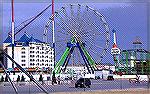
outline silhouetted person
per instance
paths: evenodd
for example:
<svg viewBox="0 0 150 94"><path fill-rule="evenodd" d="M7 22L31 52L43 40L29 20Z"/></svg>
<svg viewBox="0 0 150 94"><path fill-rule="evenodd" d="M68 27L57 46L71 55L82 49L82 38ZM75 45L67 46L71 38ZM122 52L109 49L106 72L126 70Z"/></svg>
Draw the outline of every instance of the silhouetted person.
<svg viewBox="0 0 150 94"><path fill-rule="evenodd" d="M20 76L18 74L17 82L21 81L20 80Z"/></svg>
<svg viewBox="0 0 150 94"><path fill-rule="evenodd" d="M6 74L5 81L6 82L8 82L8 76Z"/></svg>
<svg viewBox="0 0 150 94"><path fill-rule="evenodd" d="M23 75L22 74L21 81L25 81L25 79Z"/></svg>
<svg viewBox="0 0 150 94"><path fill-rule="evenodd" d="M57 81L58 79L58 84L60 84L60 76L58 76Z"/></svg>
<svg viewBox="0 0 150 94"><path fill-rule="evenodd" d="M52 84L53 86L55 82L57 85L55 74L53 71L52 80Z"/></svg>
<svg viewBox="0 0 150 94"><path fill-rule="evenodd" d="M4 77L2 76L0 81L3 82L4 81Z"/></svg>
<svg viewBox="0 0 150 94"><path fill-rule="evenodd" d="M39 80L40 81L42 81L42 86L44 83L43 78L41 74Z"/></svg>

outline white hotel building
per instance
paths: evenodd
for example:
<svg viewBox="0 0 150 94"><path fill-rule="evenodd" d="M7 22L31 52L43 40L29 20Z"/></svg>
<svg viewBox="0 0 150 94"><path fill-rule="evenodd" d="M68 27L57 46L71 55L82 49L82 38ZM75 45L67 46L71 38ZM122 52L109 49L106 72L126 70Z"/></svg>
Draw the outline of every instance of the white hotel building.
<svg viewBox="0 0 150 94"><path fill-rule="evenodd" d="M15 41L14 52L14 60L24 68L49 68L53 69L54 65L54 53L53 48L51 48L49 44L45 44L45 43L39 40L32 37L30 37L26 34L24 34L19 40ZM3 49L7 52L9 56L12 56L12 43L11 45L12 40L10 36L9 35L3 43ZM8 69L12 69L12 62L7 58L5 61L5 65L7 68Z"/></svg>

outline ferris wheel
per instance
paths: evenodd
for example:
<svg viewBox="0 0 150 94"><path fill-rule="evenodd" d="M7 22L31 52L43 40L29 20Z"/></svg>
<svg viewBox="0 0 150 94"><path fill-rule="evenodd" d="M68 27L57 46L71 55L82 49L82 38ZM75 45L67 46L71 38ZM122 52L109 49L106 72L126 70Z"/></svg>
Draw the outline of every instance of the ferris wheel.
<svg viewBox="0 0 150 94"><path fill-rule="evenodd" d="M74 65L85 65L90 73L92 72L90 71L96 70L96 65L100 63L102 59L106 52L109 45L109 27L106 21L104 16L99 12L88 6L81 5L79 4L75 5L69 4L71 5L66 5L65 7L61 7L61 9L57 11L56 10L54 15L55 23L55 58L56 62L55 73L59 73L62 71L60 70L65 70L67 65L72 63ZM50 17L45 25L44 36L45 41L49 43L52 43L52 17Z"/></svg>

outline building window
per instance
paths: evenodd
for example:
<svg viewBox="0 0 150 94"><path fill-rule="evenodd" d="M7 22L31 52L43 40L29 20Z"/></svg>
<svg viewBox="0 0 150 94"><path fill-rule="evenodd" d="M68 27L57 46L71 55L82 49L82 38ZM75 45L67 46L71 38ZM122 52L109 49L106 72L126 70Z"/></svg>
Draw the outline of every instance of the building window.
<svg viewBox="0 0 150 94"><path fill-rule="evenodd" d="M34 51L30 51L30 53L34 53Z"/></svg>
<svg viewBox="0 0 150 94"><path fill-rule="evenodd" d="M42 55L42 58L44 58L44 55Z"/></svg>
<svg viewBox="0 0 150 94"><path fill-rule="evenodd" d="M54 58L52 57L52 56L48 58L50 59Z"/></svg>
<svg viewBox="0 0 150 94"><path fill-rule="evenodd" d="M44 50L44 47L42 47L42 50Z"/></svg>
<svg viewBox="0 0 150 94"><path fill-rule="evenodd" d="M52 55L52 52L49 53Z"/></svg>
<svg viewBox="0 0 150 94"><path fill-rule="evenodd" d="M48 51L46 51L45 54L48 54Z"/></svg>
<svg viewBox="0 0 150 94"><path fill-rule="evenodd" d="M36 47L36 50L39 50L39 47Z"/></svg>
<svg viewBox="0 0 150 94"><path fill-rule="evenodd" d="M23 54L25 54L25 51L20 52Z"/></svg>
<svg viewBox="0 0 150 94"><path fill-rule="evenodd" d="M17 45L22 45L22 43L17 43Z"/></svg>
<svg viewBox="0 0 150 94"><path fill-rule="evenodd" d="M26 66L26 64L22 64L22 66Z"/></svg>
<svg viewBox="0 0 150 94"><path fill-rule="evenodd" d="M30 49L34 49L36 47L30 47Z"/></svg>
<svg viewBox="0 0 150 94"><path fill-rule="evenodd" d="M40 51L35 52L38 54L39 52Z"/></svg>
<svg viewBox="0 0 150 94"><path fill-rule="evenodd" d="M36 57L34 55L30 55L30 57Z"/></svg>
<svg viewBox="0 0 150 94"><path fill-rule="evenodd" d="M36 61L34 59L30 59L30 61Z"/></svg>
<svg viewBox="0 0 150 94"><path fill-rule="evenodd" d="M25 50L24 46L22 49L23 50Z"/></svg>
<svg viewBox="0 0 150 94"><path fill-rule="evenodd" d="M38 58L39 58L39 55L35 56Z"/></svg>
<svg viewBox="0 0 150 94"><path fill-rule="evenodd" d="M37 59L36 62L39 62L39 59Z"/></svg>
<svg viewBox="0 0 150 94"><path fill-rule="evenodd" d="M25 62L27 60L21 60L21 62Z"/></svg>
<svg viewBox="0 0 150 94"><path fill-rule="evenodd" d="M27 56L24 55L22 56L21 57L21 58L25 58Z"/></svg>

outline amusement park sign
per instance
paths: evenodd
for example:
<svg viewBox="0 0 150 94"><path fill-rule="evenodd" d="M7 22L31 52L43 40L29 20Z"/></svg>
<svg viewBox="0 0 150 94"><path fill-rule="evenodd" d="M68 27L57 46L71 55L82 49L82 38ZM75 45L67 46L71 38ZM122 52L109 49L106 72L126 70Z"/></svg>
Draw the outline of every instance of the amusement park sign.
<svg viewBox="0 0 150 94"><path fill-rule="evenodd" d="M120 54L120 49L118 48L112 48L111 51L112 56L113 55L117 55Z"/></svg>

